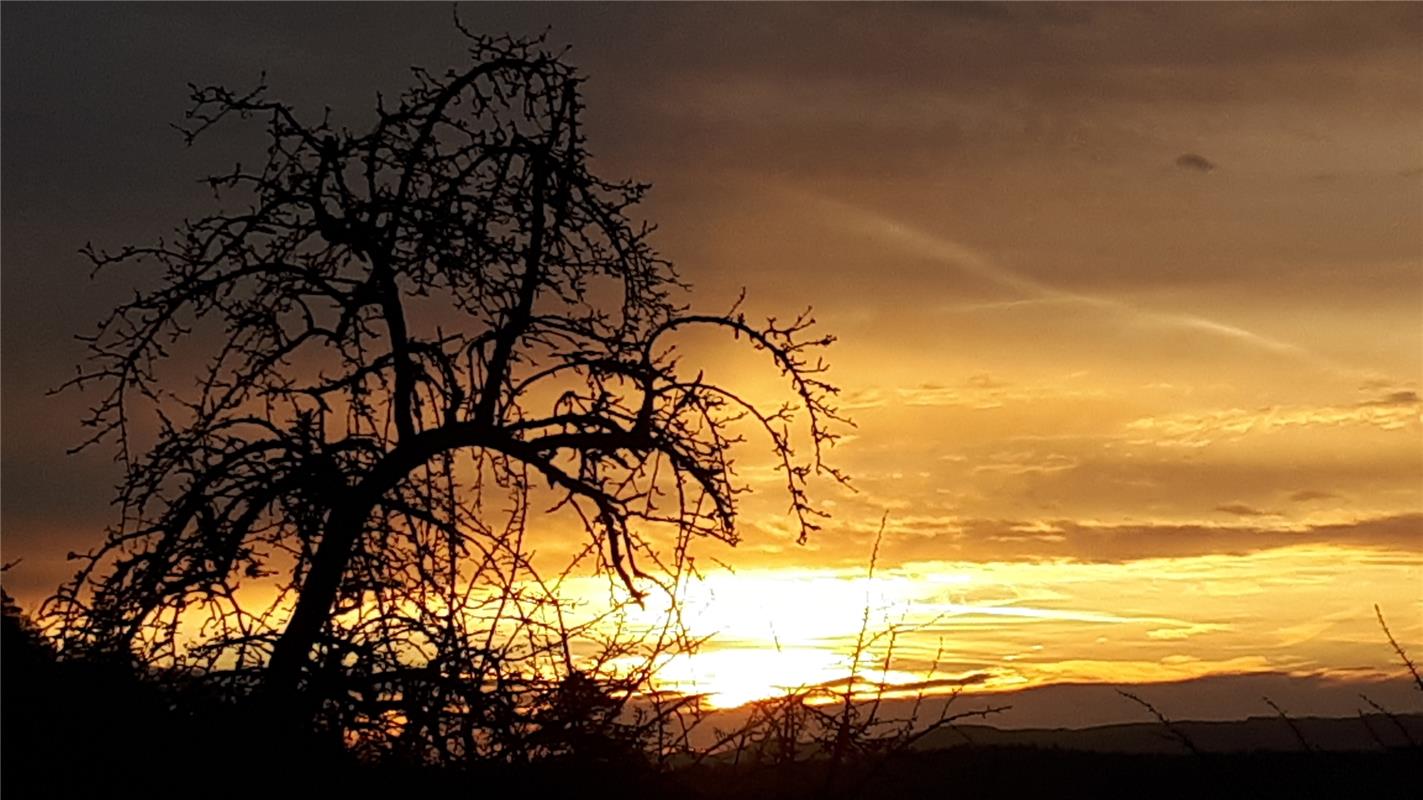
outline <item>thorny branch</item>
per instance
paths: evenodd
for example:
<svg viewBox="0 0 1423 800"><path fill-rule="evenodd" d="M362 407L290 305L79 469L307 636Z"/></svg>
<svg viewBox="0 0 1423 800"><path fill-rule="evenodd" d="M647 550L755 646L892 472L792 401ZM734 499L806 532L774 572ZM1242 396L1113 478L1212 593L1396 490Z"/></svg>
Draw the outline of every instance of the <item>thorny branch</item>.
<svg viewBox="0 0 1423 800"><path fill-rule="evenodd" d="M471 64L442 73L414 68L414 85L393 102L378 97L372 125L359 130L303 115L259 86L249 92L193 85L183 136L192 145L218 124L262 122L268 146L258 167L239 165L206 178L221 207L152 245L82 249L97 271L142 264L159 268L157 288L135 293L87 335L89 362L64 386L99 391L81 448L110 444L126 472L116 496L120 520L44 610L68 652L127 652L149 667L230 676L286 694L300 689L343 729L386 725L394 702L409 725L442 731L448 720L419 717L411 703L483 714L498 682L551 672L532 662L553 658L568 675L567 622L523 541L532 506L547 507L585 529L592 546L575 560L602 568L638 598L650 580L674 588L694 536L736 543L738 500L748 489L733 466L747 430L760 429L776 458L803 540L823 517L807 491L812 475L846 481L824 458L843 424L821 354L834 338L814 332L810 315L756 325L736 307L723 314L691 314L677 299L688 287L649 243L654 228L630 215L649 187L593 175L582 122L581 75L542 41L478 36L465 29ZM770 410L684 369L672 340L693 326L720 328L765 354L789 383L791 403ZM501 624L519 632L524 644L496 646L488 634Z"/></svg>

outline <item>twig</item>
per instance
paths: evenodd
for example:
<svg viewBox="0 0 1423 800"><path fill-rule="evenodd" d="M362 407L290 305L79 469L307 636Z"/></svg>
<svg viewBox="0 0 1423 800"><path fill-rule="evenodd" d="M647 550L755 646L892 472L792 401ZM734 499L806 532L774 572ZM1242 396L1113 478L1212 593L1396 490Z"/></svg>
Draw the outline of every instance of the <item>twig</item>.
<svg viewBox="0 0 1423 800"><path fill-rule="evenodd" d="M1420 676L1419 670L1403 648L1397 641L1391 632L1386 622L1379 606L1375 603L1374 608L1378 621L1390 644L1412 676L1415 686L1423 692L1423 676Z"/></svg>
<svg viewBox="0 0 1423 800"><path fill-rule="evenodd" d="M1410 732L1399 717L1364 694L1360 693L1360 698L1373 708L1392 722L1398 729L1410 746L1415 748L1420 747L1418 743L1412 736Z"/></svg>
<svg viewBox="0 0 1423 800"><path fill-rule="evenodd" d="M1314 748L1306 738L1294 720L1279 706L1267 696L1263 696L1262 700L1277 712L1279 717L1286 722L1296 738L1306 752L1314 752Z"/></svg>
<svg viewBox="0 0 1423 800"><path fill-rule="evenodd" d="M1118 694L1136 703L1144 708L1149 712L1166 728L1168 732L1192 754L1198 756L1205 755L1188 736L1154 706L1139 696L1118 688L1116 690Z"/></svg>
<svg viewBox="0 0 1423 800"><path fill-rule="evenodd" d="M1378 745L1380 749L1386 750L1390 749L1387 743L1383 741L1377 732L1369 722L1367 717L1361 709L1357 713L1360 720L1372 740Z"/></svg>

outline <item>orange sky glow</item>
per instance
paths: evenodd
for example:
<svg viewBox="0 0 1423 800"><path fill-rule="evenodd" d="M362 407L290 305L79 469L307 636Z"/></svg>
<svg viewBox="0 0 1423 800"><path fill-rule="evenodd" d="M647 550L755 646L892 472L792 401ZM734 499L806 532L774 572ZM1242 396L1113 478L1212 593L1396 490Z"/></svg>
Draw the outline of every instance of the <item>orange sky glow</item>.
<svg viewBox="0 0 1423 800"><path fill-rule="evenodd" d="M691 550L701 577L681 586L682 619L702 648L660 664L659 684L724 707L842 678L861 629L883 633L867 651L865 677L911 688L929 680L960 680L970 694L1069 683L1134 684L1256 672L1359 681L1402 674L1374 615L1378 604L1401 645L1423 654L1423 7L1072 6L957 18L940 7L658 7L632 22L626 9L470 8L476 24L553 28L588 75L589 135L600 172L654 183L643 213L661 226L655 243L693 284L693 307L722 311L745 289L749 316L789 315L807 306L838 341L828 352L843 411L856 423L830 453L853 484L813 483L810 491L832 516L800 545L764 441L749 440L737 462L747 484L738 546L698 541ZM164 94L140 114L110 110L100 126L71 125L23 88L64 80L27 44L5 33L4 559L24 558L5 585L30 608L68 574L65 552L98 541L116 471L104 453L65 457L87 398L43 394L70 374L82 350L67 338L128 289L112 280L92 285L72 252L85 241L146 241L204 200L189 184L202 162L163 132L190 79L256 74L258 57L178 43L173 63L121 48L163 36L162 19L179 19L196 41L260 21L234 6L223 23L186 10L110 9L129 37L100 38L132 67L104 80L109 93ZM390 27L376 7L352 9L368 26L305 43L280 35L260 52L283 94L363 110L376 87L401 84L405 62L443 65L447 9L410 9L424 35L390 39L368 65L304 69ZM56 200L36 173L56 128L100 127L136 156L84 192ZM783 394L776 371L735 343L688 338L686 363L757 398ZM552 565L584 546L557 516L531 521L529 542ZM594 613L621 591L604 576L577 574L564 587L579 613ZM618 620L633 629L658 627L667 601L656 591ZM626 24L643 33L616 47L608 37ZM52 179L79 185L83 164ZM101 74L102 59L73 69Z"/></svg>

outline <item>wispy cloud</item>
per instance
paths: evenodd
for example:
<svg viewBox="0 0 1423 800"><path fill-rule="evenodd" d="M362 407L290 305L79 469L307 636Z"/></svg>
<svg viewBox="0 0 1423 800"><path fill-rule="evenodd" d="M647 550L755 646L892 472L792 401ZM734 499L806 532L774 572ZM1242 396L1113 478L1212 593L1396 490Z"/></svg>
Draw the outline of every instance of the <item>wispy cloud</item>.
<svg viewBox="0 0 1423 800"><path fill-rule="evenodd" d="M1192 331L1235 342L1260 350L1291 357L1320 368L1342 373L1354 372L1299 345L1214 319L1193 314L1150 309L1113 297L1066 290L1004 266L978 250L962 243L934 235L884 215L815 194L795 192L800 197L818 205L823 212L835 215L846 229L892 245L907 255L934 260L1018 294L1019 298L995 303L960 306L954 310L970 311L994 308L1006 309L1047 303L1070 304L1112 315L1130 323Z"/></svg>
<svg viewBox="0 0 1423 800"><path fill-rule="evenodd" d="M885 551L895 557L909 561L947 554L962 558L989 558L1002 561L1065 560L1083 563L1121 563L1154 559L1220 555L1236 555L1303 546L1376 547L1416 559L1423 550L1423 514L1407 514L1361 519L1354 522L1334 524L1295 524L1263 511L1256 514L1232 514L1240 519L1226 523L1136 523L1102 524L1077 520L1048 520L1042 521L971 519L943 520L921 519L905 523L892 533Z"/></svg>
<svg viewBox="0 0 1423 800"><path fill-rule="evenodd" d="M1273 516L1275 512L1264 511L1253 507L1243 503L1231 503L1218 506L1213 510L1235 516L1250 517Z"/></svg>
<svg viewBox="0 0 1423 800"><path fill-rule="evenodd" d="M894 396L902 405L924 407L955 407L982 410L1001 408L1007 405L1026 404L1044 401L1058 402L1070 399L1102 398L1107 394L1103 388L1085 386L1070 375L1052 384L1025 384L1003 381L986 374L978 374L963 381L948 383L922 383L911 386L901 386L894 389Z"/></svg>
<svg viewBox="0 0 1423 800"><path fill-rule="evenodd" d="M1186 153L1177 157L1174 162L1176 166L1184 170L1206 173L1210 172L1216 169L1218 165L1205 157L1195 153Z"/></svg>
<svg viewBox="0 0 1423 800"><path fill-rule="evenodd" d="M1274 406L1256 410L1232 409L1206 412L1182 413L1140 418L1127 424L1127 430L1136 435L1133 444L1167 447L1204 447L1221 440L1236 440L1251 434L1267 433L1287 428L1366 426L1387 430L1400 430L1419 423L1419 401L1414 399L1410 402L1386 402L1370 401L1349 405L1309 406Z"/></svg>

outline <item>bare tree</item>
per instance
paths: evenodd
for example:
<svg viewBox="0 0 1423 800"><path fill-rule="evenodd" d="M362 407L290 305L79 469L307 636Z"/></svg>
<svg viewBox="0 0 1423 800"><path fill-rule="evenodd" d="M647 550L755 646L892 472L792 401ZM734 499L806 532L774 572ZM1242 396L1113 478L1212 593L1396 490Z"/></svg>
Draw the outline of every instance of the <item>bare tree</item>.
<svg viewBox="0 0 1423 800"><path fill-rule="evenodd" d="M685 571L687 543L698 536L736 543L740 483L732 459L754 428L769 442L803 538L822 516L806 492L813 475L845 480L821 458L840 423L820 354L833 338L813 332L809 315L756 325L740 312L693 314L679 301L687 287L648 241L652 228L630 216L648 186L598 177L589 170L577 71L539 40L484 37L463 30L472 63L441 74L414 68L414 85L392 103L378 97L372 126L357 133L255 91L193 86L184 134L189 144L215 125L252 118L266 123L263 161L206 178L223 209L183 225L155 245L83 250L98 270L139 262L161 267L159 284L120 306L88 337L90 361L67 386L102 386L83 447L112 442L126 471L117 497L122 519L47 606L67 653L122 652L153 668L232 676L283 697L302 697L343 718L342 729L393 721L405 735L422 725L449 740L449 719L420 719L421 709L497 715L517 708L486 708L516 662L561 661L564 691L577 659L567 646L573 626L563 620L557 585L580 564L599 568L636 598L651 585L671 587ZM680 364L674 334L695 326L719 329L759 351L788 382L787 403L766 408ZM543 503L587 532L587 548L557 575L539 572L524 539L531 510ZM465 730L467 748L492 747Z"/></svg>

